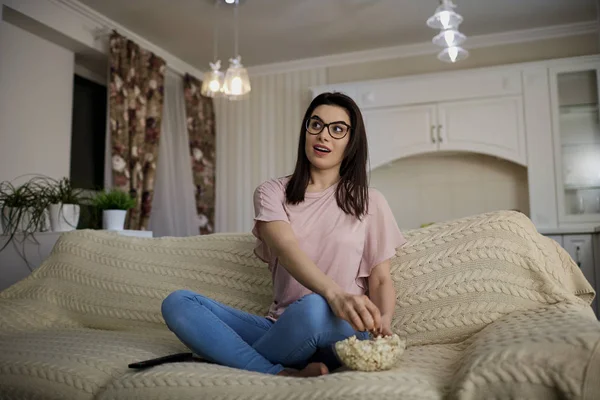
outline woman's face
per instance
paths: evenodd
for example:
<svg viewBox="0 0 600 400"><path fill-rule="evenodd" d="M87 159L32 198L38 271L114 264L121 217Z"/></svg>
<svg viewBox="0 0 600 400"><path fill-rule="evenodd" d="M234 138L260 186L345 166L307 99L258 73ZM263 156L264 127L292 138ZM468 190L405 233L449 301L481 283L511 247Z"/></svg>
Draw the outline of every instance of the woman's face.
<svg viewBox="0 0 600 400"><path fill-rule="evenodd" d="M322 105L315 108L308 122L308 129L306 128L305 152L308 159L314 168L321 170L325 170L333 168L339 168L344 158L345 150L349 142L351 133L349 129L351 121L348 112L343 108L336 106L326 105ZM327 128L326 124L331 124ZM314 134L320 130L320 133Z"/></svg>

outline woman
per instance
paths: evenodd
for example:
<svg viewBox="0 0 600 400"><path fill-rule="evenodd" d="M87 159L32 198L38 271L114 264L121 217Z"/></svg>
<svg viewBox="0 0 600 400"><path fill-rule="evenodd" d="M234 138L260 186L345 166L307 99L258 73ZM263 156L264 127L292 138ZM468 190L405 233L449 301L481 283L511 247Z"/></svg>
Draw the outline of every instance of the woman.
<svg viewBox="0 0 600 400"><path fill-rule="evenodd" d="M361 339L368 339L369 332L390 335L395 299L394 289L390 274L390 259L405 241L383 196L375 190L367 188L367 140L362 116L353 99L338 93L324 93L315 98L307 109L301 129L296 167L292 177L269 180L256 189L254 199L256 216L253 232L257 239L256 255L269 265L273 279L274 300L266 317L252 315L221 304L191 291L176 291L163 301L162 312L168 327L197 354L222 365L266 373L290 376L316 376L325 374L336 365L331 352L333 343L354 335Z"/></svg>

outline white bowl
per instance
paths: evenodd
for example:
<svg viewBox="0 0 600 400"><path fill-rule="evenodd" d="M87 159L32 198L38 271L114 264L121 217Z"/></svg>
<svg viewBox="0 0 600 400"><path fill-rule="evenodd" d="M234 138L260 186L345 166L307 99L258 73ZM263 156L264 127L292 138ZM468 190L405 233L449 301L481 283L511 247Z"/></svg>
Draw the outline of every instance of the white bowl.
<svg viewBox="0 0 600 400"><path fill-rule="evenodd" d="M396 334L386 337L379 337L368 340L359 340L354 336L336 343L334 347L338 357L343 364L351 369L359 371L381 371L391 369L398 362L406 347L406 339L400 337Z"/></svg>

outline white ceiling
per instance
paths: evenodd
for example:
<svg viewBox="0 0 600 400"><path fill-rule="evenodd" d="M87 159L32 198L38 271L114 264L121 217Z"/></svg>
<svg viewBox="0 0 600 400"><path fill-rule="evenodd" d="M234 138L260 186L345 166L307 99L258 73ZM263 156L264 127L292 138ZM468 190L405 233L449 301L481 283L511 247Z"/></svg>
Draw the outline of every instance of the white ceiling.
<svg viewBox="0 0 600 400"><path fill-rule="evenodd" d="M425 22L438 5L438 0L246 0L239 9L240 31L240 52L244 64L248 66L392 46L429 41L436 32L425 26ZM213 56L213 24L217 22L220 28L219 57L224 61L233 55L233 11L224 7L215 8L213 0L79 0L85 4L199 69L206 69ZM465 18L460 30L468 36L595 20L597 15L594 0L455 0L457 11Z"/></svg>

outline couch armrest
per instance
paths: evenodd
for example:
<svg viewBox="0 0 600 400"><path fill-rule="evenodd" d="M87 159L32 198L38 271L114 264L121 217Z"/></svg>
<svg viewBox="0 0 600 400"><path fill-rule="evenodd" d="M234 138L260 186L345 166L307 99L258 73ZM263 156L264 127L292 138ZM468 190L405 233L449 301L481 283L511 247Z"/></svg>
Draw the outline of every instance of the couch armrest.
<svg viewBox="0 0 600 400"><path fill-rule="evenodd" d="M558 304L544 308L512 313L496 321L466 341L467 347L461 364L455 375L451 398L464 399L495 398L520 398L537 399L562 398L593 399L600 391L600 324L594 316L591 308L570 304Z"/></svg>

